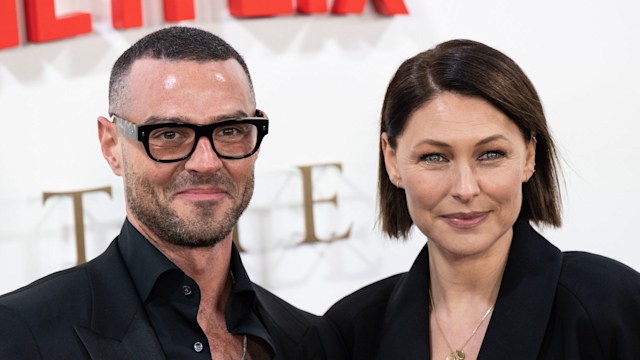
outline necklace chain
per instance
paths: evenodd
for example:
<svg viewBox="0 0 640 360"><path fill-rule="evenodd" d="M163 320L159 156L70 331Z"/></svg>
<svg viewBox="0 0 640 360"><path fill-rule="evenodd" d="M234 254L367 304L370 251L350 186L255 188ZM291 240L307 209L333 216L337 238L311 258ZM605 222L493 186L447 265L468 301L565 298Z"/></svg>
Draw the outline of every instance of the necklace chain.
<svg viewBox="0 0 640 360"><path fill-rule="evenodd" d="M434 303L431 291L429 291L429 296L431 305L433 309L435 321L438 328L449 349L450 353L446 358L446 360L464 360L465 358L464 348L470 341L474 336L480 327L493 309L493 305L489 307L482 317L479 323L473 330L469 337L459 349L454 350L447 338L438 320L438 317L436 313L435 303Z"/></svg>
<svg viewBox="0 0 640 360"><path fill-rule="evenodd" d="M247 351L247 336L246 333L243 337L243 344L242 349L241 360L245 360L246 355Z"/></svg>

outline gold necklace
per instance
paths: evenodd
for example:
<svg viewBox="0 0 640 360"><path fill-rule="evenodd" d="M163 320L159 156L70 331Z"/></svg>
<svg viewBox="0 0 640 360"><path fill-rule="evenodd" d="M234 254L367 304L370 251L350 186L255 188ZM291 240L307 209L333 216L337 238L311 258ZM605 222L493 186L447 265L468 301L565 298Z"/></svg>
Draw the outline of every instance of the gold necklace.
<svg viewBox="0 0 640 360"><path fill-rule="evenodd" d="M433 308L434 316L436 324L444 340L448 347L450 352L447 356L445 360L464 360L465 358L464 348L474 336L480 327L493 309L493 305L489 307L481 319L478 325L475 327L470 336L459 349L453 350L453 348L450 344L442 329L437 317L436 310L431 291L429 291L429 296L432 308Z"/></svg>

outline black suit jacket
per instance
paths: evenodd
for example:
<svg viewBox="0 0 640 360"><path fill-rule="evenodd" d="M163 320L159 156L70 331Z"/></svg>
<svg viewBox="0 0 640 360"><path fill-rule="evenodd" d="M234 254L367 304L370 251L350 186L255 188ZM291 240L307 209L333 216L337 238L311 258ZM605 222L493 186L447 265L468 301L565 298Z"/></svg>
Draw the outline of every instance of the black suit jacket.
<svg viewBox="0 0 640 360"><path fill-rule="evenodd" d="M514 228L514 236L495 308L479 354L479 360L518 359L567 359L576 360L599 359L640 359L640 274L620 263L597 255L577 252L562 253L534 230L526 221L519 219ZM326 315L339 329L352 359L430 359L429 330L429 278L428 251L425 245L409 272L388 278L364 288L345 298L332 307Z"/></svg>
<svg viewBox="0 0 640 360"><path fill-rule="evenodd" d="M0 359L15 360L25 359L70 360L84 359L119 360L164 359L165 357L120 254L115 240L104 253L88 263L50 275L18 290L0 297ZM274 343L279 359L342 359L342 352L337 344L334 331L322 318L297 309L266 290L254 284L258 305L258 311Z"/></svg>

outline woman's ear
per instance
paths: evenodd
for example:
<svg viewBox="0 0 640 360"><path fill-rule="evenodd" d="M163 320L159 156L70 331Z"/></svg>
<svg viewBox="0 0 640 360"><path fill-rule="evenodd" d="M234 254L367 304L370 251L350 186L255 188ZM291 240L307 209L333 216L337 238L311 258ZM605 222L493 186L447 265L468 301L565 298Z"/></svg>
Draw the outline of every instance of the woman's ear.
<svg viewBox="0 0 640 360"><path fill-rule="evenodd" d="M399 188L403 188L402 181L397 165L397 158L396 151L389 142L388 134L384 131L381 136L381 143L382 151L384 158L385 166L390 182Z"/></svg>
<svg viewBox="0 0 640 360"><path fill-rule="evenodd" d="M528 182L535 172L535 168L536 164L535 162L537 141L535 133L532 133L531 137L526 145L526 156L523 177L523 182Z"/></svg>
<svg viewBox="0 0 640 360"><path fill-rule="evenodd" d="M118 130L115 123L104 117L100 116L98 119L98 134L103 156L106 159L114 174L122 177L122 157L120 144L118 144L119 139L118 134Z"/></svg>

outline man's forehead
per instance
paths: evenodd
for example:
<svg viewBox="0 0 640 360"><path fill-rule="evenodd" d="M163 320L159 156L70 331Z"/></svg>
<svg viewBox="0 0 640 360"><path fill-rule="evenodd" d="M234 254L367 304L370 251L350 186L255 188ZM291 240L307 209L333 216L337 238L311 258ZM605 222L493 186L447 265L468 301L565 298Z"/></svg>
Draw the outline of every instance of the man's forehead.
<svg viewBox="0 0 640 360"><path fill-rule="evenodd" d="M184 73L197 72L201 74L203 71L212 72L217 79L226 78L227 73L246 78L246 74L238 61L232 58L225 60L197 61L193 60L179 60L147 57L143 57L133 62L129 73L129 77L161 77L166 73Z"/></svg>
<svg viewBox="0 0 640 360"><path fill-rule="evenodd" d="M133 63L126 82L130 97L150 92L170 92L174 90L203 91L215 88L219 91L241 92L254 102L254 96L250 81L243 68L237 60L233 59L209 61L179 60L158 59L148 57L137 60Z"/></svg>
<svg viewBox="0 0 640 360"><path fill-rule="evenodd" d="M127 82L127 99L121 112L139 122L147 122L152 116L161 116L162 118L185 117L182 121L191 122L186 119L209 119L215 115L234 113L241 110L249 115L255 106L255 102L249 80L241 65L234 59L214 61L173 60L149 58L142 58L133 63Z"/></svg>

